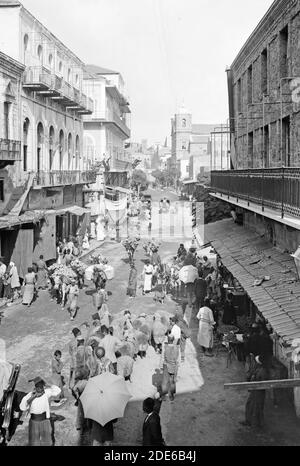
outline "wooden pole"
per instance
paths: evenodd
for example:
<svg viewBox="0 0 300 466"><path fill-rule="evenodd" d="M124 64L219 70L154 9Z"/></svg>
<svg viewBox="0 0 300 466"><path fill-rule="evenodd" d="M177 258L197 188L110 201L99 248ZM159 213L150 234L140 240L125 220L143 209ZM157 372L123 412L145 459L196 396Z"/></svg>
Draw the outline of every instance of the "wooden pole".
<svg viewBox="0 0 300 466"><path fill-rule="evenodd" d="M281 380L272 380L253 382L230 383L224 384L224 389L232 388L238 390L264 390L268 389L287 388L291 388L300 387L300 379L285 379Z"/></svg>

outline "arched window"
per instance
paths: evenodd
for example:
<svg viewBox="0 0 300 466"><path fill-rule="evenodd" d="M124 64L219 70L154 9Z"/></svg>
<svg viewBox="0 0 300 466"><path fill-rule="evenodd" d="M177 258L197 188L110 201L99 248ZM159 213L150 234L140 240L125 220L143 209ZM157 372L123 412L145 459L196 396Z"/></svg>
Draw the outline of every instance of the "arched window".
<svg viewBox="0 0 300 466"><path fill-rule="evenodd" d="M38 57L40 62L44 61L43 60L43 49L41 45L39 45L37 51Z"/></svg>
<svg viewBox="0 0 300 466"><path fill-rule="evenodd" d="M71 70L69 67L68 72L68 81L70 84L71 78Z"/></svg>
<svg viewBox="0 0 300 466"><path fill-rule="evenodd" d="M76 77L75 80L77 86L79 83L79 78L78 74L76 74Z"/></svg>
<svg viewBox="0 0 300 466"><path fill-rule="evenodd" d="M37 172L40 172L42 169L43 148L44 142L44 128L42 124L43 123L39 123L37 127Z"/></svg>
<svg viewBox="0 0 300 466"><path fill-rule="evenodd" d="M24 51L27 51L28 47L29 38L27 33L26 35L25 33L24 38Z"/></svg>
<svg viewBox="0 0 300 466"><path fill-rule="evenodd" d="M52 67L53 61L53 55L51 54L49 54L48 63L49 61L49 66Z"/></svg>
<svg viewBox="0 0 300 466"><path fill-rule="evenodd" d="M76 159L75 158L76 169L80 168L79 167L79 161L81 157L80 150L80 139L78 135L76 137L76 145L75 143L76 149L75 155Z"/></svg>
<svg viewBox="0 0 300 466"><path fill-rule="evenodd" d="M59 137L59 152L60 158L59 156L60 170L64 169L63 168L63 162L65 146L64 138L64 134L63 130L60 130Z"/></svg>
<svg viewBox="0 0 300 466"><path fill-rule="evenodd" d="M28 138L30 122L28 118L27 117L24 121L23 126L23 170L26 172L28 168Z"/></svg>
<svg viewBox="0 0 300 466"><path fill-rule="evenodd" d="M62 61L60 61L59 64L59 72L62 73L63 67Z"/></svg>
<svg viewBox="0 0 300 466"><path fill-rule="evenodd" d="M55 134L54 127L52 126L50 126L49 133L49 168L51 171L53 167L54 157L54 142Z"/></svg>
<svg viewBox="0 0 300 466"><path fill-rule="evenodd" d="M73 150L72 143L72 135L73 134L69 133L68 138L68 169L71 169L72 163Z"/></svg>
<svg viewBox="0 0 300 466"><path fill-rule="evenodd" d="M186 125L186 119L182 119L182 127L184 127L185 129Z"/></svg>

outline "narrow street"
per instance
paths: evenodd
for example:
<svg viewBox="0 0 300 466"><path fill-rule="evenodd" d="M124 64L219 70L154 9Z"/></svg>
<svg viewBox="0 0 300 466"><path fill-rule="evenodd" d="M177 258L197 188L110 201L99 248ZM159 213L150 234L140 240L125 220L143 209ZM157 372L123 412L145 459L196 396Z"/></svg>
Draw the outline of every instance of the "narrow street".
<svg viewBox="0 0 300 466"><path fill-rule="evenodd" d="M212 358L206 358L201 355L196 341L198 325L193 315L191 324L192 337L187 346L185 362L180 366L177 387L177 395L173 404L168 401L162 402L161 417L163 435L168 445L202 446L207 445L299 445L299 422L294 413L292 405L287 406L284 399L276 410L268 397L266 409L266 428L261 432L240 426L239 421L243 421L247 392L225 391L223 386L225 382L245 381L244 365L235 360L227 367L227 354L222 350ZM50 378L51 357L56 349L62 350L65 365L63 373L67 381L69 373L69 358L67 346L72 337L71 332L72 328L90 319L94 311L92 296L94 292L93 284L89 283L87 287L81 291L79 299L80 310L75 322L70 322L68 314L50 300L48 292L41 292L39 297L29 310L21 305L7 309L0 330L0 335L7 343L7 359L22 364L21 373L17 389L28 392L32 386L26 382L37 375ZM155 392L152 377L159 366L159 357L150 346L145 360L138 359L135 365L131 383L127 383L133 396L126 409L124 418L119 420L115 429L115 445L137 445L141 444L142 424L145 416L142 410L142 400ZM129 269L126 252L120 243L107 242L98 249L115 269L115 278L108 283L110 313L115 315L127 308L134 314L146 313L153 314L158 310L165 310L173 314L176 304L169 296L164 305L156 305L152 296L143 296L138 285L138 296L132 300L126 296L126 292ZM66 390L67 402L62 408L54 410L57 417L55 424L56 445L61 446L78 445L78 440L75 425L76 409L72 395ZM12 439L11 445L27 445L28 417ZM176 254L178 243L174 241L163 241L160 251L162 258ZM140 278L142 270L144 255L141 244L136 254L136 261ZM162 193L158 192L154 195L159 197ZM88 257L84 261L89 264Z"/></svg>

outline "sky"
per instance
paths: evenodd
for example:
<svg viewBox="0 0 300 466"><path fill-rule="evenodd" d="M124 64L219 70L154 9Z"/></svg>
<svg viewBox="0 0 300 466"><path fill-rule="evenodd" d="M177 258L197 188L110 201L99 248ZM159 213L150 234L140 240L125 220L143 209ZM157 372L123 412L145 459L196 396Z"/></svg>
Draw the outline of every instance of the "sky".
<svg viewBox="0 0 300 466"><path fill-rule="evenodd" d="M137 142L147 138L149 143L164 142L167 136L170 143L171 119L182 104L192 113L193 123L213 123L218 125L227 121L228 113L227 83L225 69L230 65L249 36L274 0L97 0L21 0L24 6L86 64L94 64L120 72L125 80L126 90L131 106L131 140Z"/></svg>

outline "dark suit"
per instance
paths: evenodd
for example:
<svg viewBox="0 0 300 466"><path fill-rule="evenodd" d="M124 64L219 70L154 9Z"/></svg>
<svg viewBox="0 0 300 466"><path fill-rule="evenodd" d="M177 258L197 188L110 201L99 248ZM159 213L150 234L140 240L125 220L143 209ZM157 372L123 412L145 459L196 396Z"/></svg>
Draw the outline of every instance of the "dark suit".
<svg viewBox="0 0 300 466"><path fill-rule="evenodd" d="M164 441L162 435L160 421L160 417L158 413L154 411L144 422L143 427L143 446L164 446Z"/></svg>

